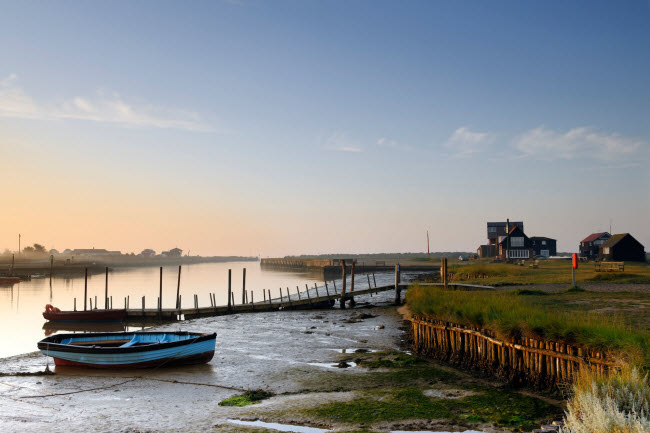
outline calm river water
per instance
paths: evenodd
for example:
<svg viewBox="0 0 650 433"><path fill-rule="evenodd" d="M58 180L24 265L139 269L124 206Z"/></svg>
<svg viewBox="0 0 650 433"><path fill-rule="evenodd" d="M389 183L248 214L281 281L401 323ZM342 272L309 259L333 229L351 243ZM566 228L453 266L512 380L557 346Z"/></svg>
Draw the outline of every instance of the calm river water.
<svg viewBox="0 0 650 433"><path fill-rule="evenodd" d="M37 341L52 333L74 331L69 325L59 330L50 328L41 315L46 304L51 304L63 310L72 310L75 297L77 301L77 309L83 309L84 276L72 278L53 278L51 286L48 278L37 278L7 287L0 287L0 358L35 351ZM228 270L232 268L232 285L236 303L242 302L242 270L246 267L246 289L254 292L255 301L263 300L263 289L270 289L273 297L278 297L278 289L289 287L293 295L298 285L303 291L306 283L313 288L315 281L321 287L324 282L315 280L313 276L301 273L262 270L258 262L227 262L184 265L181 274L181 294L183 307L193 307L193 295L197 293L200 306L210 306L209 293L215 293L217 305L227 304L227 292ZM124 308L124 297L129 296L129 308L140 308L142 295L146 300L146 308L155 308L159 291L159 267L140 267L136 268L117 268L109 273L109 296L113 296L113 308ZM178 270L177 266L163 267L163 308L173 308L175 304ZM99 307L104 308L105 275L101 274L88 277L88 298L99 299ZM378 285L390 282L392 275L377 275ZM359 275L355 280L359 287L367 287L366 275ZM115 329L106 329L113 331L123 330L120 325Z"/></svg>

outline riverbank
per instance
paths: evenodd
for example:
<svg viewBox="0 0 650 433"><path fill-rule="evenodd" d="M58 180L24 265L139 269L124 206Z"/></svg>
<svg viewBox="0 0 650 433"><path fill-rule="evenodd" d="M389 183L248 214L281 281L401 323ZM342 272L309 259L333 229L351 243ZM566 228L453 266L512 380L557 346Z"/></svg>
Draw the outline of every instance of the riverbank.
<svg viewBox="0 0 650 433"><path fill-rule="evenodd" d="M227 257L218 256L212 257L191 256L173 257L133 257L124 255L117 257L78 258L71 261L56 257L52 264L49 259L35 260L17 260L12 264L11 258L0 260L0 275L11 275L23 278L36 277L50 277L50 271L54 277L68 277L84 275L86 268L89 274L97 274L105 272L105 268L129 268L163 266L174 266L207 263L220 263L238 261L256 262L260 260L255 257L241 257L237 256Z"/></svg>
<svg viewBox="0 0 650 433"><path fill-rule="evenodd" d="M392 304L392 293L384 293L372 298L374 306L364 304L365 297L358 298L356 308L345 310L293 311L214 317L161 327L163 329L218 333L217 353L208 365L181 368L111 372L56 367L54 376L15 376L19 373L44 371L46 357L36 353L3 359L0 381L0 412L4 431L38 432L97 431L156 431L165 432L240 431L260 432L259 428L235 424L229 420L256 420L342 431L362 429L373 431L413 430L454 431L473 430L492 433L530 429L557 418L562 413L558 403L508 389L503 382L479 379L459 371L411 355L406 344L407 335L400 315ZM242 407L220 406L219 402L253 389L262 389L274 395L258 404Z"/></svg>

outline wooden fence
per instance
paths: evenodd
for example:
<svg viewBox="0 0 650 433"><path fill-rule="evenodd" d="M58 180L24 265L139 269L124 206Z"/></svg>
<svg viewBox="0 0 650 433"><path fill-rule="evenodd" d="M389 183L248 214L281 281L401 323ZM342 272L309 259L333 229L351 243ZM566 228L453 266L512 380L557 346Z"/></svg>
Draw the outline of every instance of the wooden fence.
<svg viewBox="0 0 650 433"><path fill-rule="evenodd" d="M509 379L514 382L525 383L540 387L548 387L560 382L569 382L574 375L582 369L587 368L599 373L605 373L610 370L620 368L619 364L607 359L605 353L574 345L569 345L565 343L528 338L522 338L517 341L509 342L498 339L493 331L413 316L410 320L414 349L418 353L469 367L475 367L497 376Z"/></svg>

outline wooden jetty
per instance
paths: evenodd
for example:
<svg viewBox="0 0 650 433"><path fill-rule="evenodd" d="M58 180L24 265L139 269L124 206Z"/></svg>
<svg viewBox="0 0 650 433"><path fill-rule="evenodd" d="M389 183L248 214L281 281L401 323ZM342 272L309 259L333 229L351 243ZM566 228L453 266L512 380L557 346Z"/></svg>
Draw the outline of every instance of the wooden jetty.
<svg viewBox="0 0 650 433"><path fill-rule="evenodd" d="M383 260L376 260L365 262L360 262L355 259L312 259L290 258L261 258L260 265L263 269L305 272L313 276L317 276L321 279L330 279L341 276L341 264L345 263L348 271L350 271L352 265L355 265L358 273L384 272L388 272L393 270L395 265L399 264L402 271L409 272L436 272L440 269L439 265L430 264L408 263L409 264L398 263L390 264Z"/></svg>
<svg viewBox="0 0 650 433"><path fill-rule="evenodd" d="M131 308L129 296L124 298L124 308L126 312L125 322L131 324L147 322L172 321L231 314L294 310L299 309L318 309L335 307L337 300L340 308L346 308L346 303L353 307L355 302L354 297L376 294L391 290L395 292L395 305L401 304L401 291L412 283L401 282L401 273L404 269L399 265L394 266L394 283L378 286L373 272L371 281L370 273L366 273L367 288L355 288L355 272L357 267L353 261L349 266L344 259L339 264L342 275L341 287L337 288L335 281L330 287L326 279L322 287L305 285L305 289L296 288L292 294L288 287L275 289L276 296L268 289L263 290L263 300L254 301L254 291L246 291L246 268L243 269L243 285L241 289L241 303L235 303L235 295L232 285L232 271L228 271L227 305L217 305L215 292L209 294L210 306L200 306L197 293L193 295L193 306L182 308L181 303L180 285L181 265L178 270L178 284L176 290L175 308L162 308L162 266L160 270L160 291L155 308L145 308L145 296L141 297L141 308ZM423 285L438 285L476 289L492 289L493 287L448 282L443 277L443 283L419 283ZM106 269L105 308L113 308L112 297L108 295L108 269ZM93 308L92 298L87 298L87 276L84 291L84 311L89 301L91 311ZM347 270L350 269L351 280L349 290L347 286ZM95 297L95 308L98 308L98 301ZM76 312L76 297L74 301Z"/></svg>

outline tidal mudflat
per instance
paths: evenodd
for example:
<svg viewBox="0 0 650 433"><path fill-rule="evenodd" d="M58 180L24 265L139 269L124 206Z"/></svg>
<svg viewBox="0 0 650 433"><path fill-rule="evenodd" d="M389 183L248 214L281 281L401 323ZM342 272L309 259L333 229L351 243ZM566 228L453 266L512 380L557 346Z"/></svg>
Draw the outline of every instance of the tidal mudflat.
<svg viewBox="0 0 650 433"><path fill-rule="evenodd" d="M141 432L274 431L273 423L283 425L282 429L300 432L300 426L339 431L363 430L376 431L472 431L491 432L529 430L545 421L557 419L562 410L555 402L509 390L500 383L478 379L456 370L417 358L409 353L401 316L391 304L393 294L386 293L370 298L360 298L355 309L276 312L215 317L162 326L158 329L217 332L217 350L211 363L192 367L121 371L111 371L53 367L51 359L48 364L54 375L39 375L49 362L38 352L3 359L0 365L0 416L4 432L67 432L72 431ZM262 390L261 397L248 404L246 391ZM243 397L234 405L226 405L234 397ZM262 422L241 424L232 420ZM362 302L372 299L372 305Z"/></svg>

